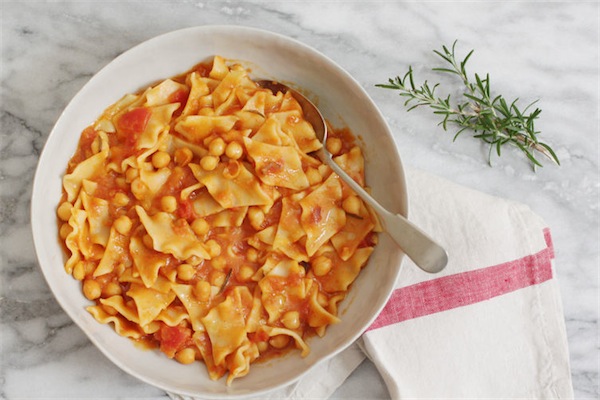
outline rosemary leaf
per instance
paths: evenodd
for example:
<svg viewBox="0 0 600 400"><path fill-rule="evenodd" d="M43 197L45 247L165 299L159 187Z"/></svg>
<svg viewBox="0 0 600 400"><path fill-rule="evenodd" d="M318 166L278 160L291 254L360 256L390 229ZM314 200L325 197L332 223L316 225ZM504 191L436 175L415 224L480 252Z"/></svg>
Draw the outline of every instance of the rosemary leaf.
<svg viewBox="0 0 600 400"><path fill-rule="evenodd" d="M461 62L457 62L455 51L457 41L450 47L442 46L442 50L433 50L435 54L445 61L449 66L432 68L432 71L459 76L465 88L462 101L452 105L452 97L440 98L436 94L439 84L430 85L426 80L420 87L415 84L413 68L409 66L408 71L401 77L390 78L386 84L377 84L376 87L399 91L400 96L406 98L404 105L409 111L422 106L429 106L435 115L440 115L442 119L439 124L447 132L449 125L455 125L458 129L454 136L453 142L466 130L473 131L473 137L480 139L490 145L488 162L491 166L491 157L494 152L500 157L502 147L508 144L522 152L534 168L542 165L535 156L535 152L541 154L560 166L559 159L549 145L539 141L538 136L540 132L535 130L534 121L539 118L541 111L538 107L527 113L538 101L531 102L522 112L517 106L518 98L509 104L502 95L492 96L490 74L483 76L474 73L474 82L469 79L465 65L475 50L470 51Z"/></svg>

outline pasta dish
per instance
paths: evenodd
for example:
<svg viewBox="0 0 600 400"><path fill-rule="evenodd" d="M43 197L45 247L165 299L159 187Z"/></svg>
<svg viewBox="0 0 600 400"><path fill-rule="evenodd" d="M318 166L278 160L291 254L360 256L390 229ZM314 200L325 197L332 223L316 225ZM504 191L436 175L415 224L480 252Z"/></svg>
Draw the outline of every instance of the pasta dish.
<svg viewBox="0 0 600 400"><path fill-rule="evenodd" d="M203 361L212 380L226 376L227 384L249 372L250 364L297 349L302 356L309 354L308 337L324 335L328 326L339 321L338 307L373 251L380 228L375 216L332 170L310 154L322 147L296 100L288 93L273 93L256 85L242 65L217 56L209 63L201 63L184 74L164 80L139 93L125 95L82 132L76 152L68 163L63 181L63 196L57 210L60 237L66 250L65 271L81 282L83 295L93 303L86 309L99 323L112 324L116 333L160 351L183 364ZM326 144L335 161L361 185L365 186L363 154L348 129L333 130Z"/></svg>

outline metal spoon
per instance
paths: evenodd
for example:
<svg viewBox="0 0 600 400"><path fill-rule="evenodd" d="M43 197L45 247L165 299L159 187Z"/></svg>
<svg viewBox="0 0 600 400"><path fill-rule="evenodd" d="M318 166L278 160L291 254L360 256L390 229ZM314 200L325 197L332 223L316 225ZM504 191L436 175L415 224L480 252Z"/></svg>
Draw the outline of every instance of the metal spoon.
<svg viewBox="0 0 600 400"><path fill-rule="evenodd" d="M298 102L304 111L304 117L313 127L319 140L323 143L323 147L316 152L317 157L331 168L357 195L377 212L383 228L413 262L423 270L430 273L440 272L446 266L448 259L447 252L424 232L401 215L392 213L383 207L344 171L333 159L331 154L326 150L327 128L324 118L316 106L303 95L286 85L272 80L260 80L256 82L260 87L271 90L275 95L278 91L284 93L289 92Z"/></svg>

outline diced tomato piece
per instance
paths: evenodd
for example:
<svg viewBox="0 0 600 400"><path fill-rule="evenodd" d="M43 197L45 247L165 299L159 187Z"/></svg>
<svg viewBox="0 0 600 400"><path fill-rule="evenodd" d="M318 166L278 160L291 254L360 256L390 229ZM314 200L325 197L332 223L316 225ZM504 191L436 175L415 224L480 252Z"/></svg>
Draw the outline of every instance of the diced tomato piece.
<svg viewBox="0 0 600 400"><path fill-rule="evenodd" d="M173 358L175 354L191 337L191 330L188 328L184 328L180 326L171 327L165 324L163 324L159 332L160 338L160 350L166 354L169 358Z"/></svg>
<svg viewBox="0 0 600 400"><path fill-rule="evenodd" d="M181 103L181 105L185 105L187 101L190 92L184 89L179 89L170 95L168 101L171 103Z"/></svg>
<svg viewBox="0 0 600 400"><path fill-rule="evenodd" d="M145 130L151 115L152 111L145 107L138 107L140 108L135 108L123 114L117 121L117 128L120 133L126 135L129 141L133 140L135 142L140 134Z"/></svg>

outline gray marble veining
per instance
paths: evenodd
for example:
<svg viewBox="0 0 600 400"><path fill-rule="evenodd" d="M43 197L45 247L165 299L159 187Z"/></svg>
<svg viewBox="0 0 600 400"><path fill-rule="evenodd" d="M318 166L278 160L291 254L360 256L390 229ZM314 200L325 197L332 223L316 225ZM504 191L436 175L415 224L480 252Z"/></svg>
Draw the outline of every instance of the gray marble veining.
<svg viewBox="0 0 600 400"><path fill-rule="evenodd" d="M556 271L561 287L576 398L599 398L599 289L599 78L599 5L595 2L485 2L303 1L282 2L260 1L63 2L3 1L0 6L2 22L0 145L0 307L0 397L5 398L166 398L164 393L121 372L96 350L56 303L38 267L30 234L29 201L37 160L52 126L67 103L92 75L123 51L158 34L185 27L209 24L234 24L263 28L291 36L323 52L352 74L367 90L389 121L404 163L485 192L525 203L544 218L551 229L556 250ZM518 153L507 149L501 158L493 157L494 168L487 167L487 149L466 134L453 143L451 132L444 132L427 109L406 113L397 94L373 87L413 66L417 79L438 79L429 69L437 60L431 50L459 39L458 50L464 54L474 47L475 53L469 63L469 72L491 73L492 89L509 97L520 97L523 105L537 99L543 111L537 126L560 157L561 167L548 164L534 173ZM387 390L371 363L366 361L335 394L334 398L388 398Z"/></svg>

